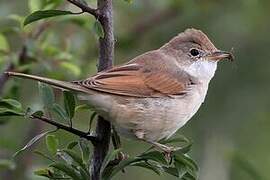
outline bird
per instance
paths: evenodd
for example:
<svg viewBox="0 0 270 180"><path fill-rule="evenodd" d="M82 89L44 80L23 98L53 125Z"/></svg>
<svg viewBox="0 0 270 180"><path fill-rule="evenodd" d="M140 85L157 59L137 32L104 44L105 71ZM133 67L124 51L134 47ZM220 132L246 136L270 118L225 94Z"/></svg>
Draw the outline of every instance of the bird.
<svg viewBox="0 0 270 180"><path fill-rule="evenodd" d="M200 30L190 28L180 33L158 49L150 51L136 57L128 62L97 73L87 79L69 82L15 72L6 72L7 75L35 80L52 85L57 88L73 91L78 95L79 99L85 101L91 105L99 115L113 124L117 132L122 136L129 138L143 141L151 144L165 152L171 152L176 148L159 143L160 140L168 138L175 134L177 130L184 126L195 114L205 100L210 80L214 77L217 67L218 62L225 59L232 61L234 58L233 53L217 49L207 36L207 35Z"/></svg>

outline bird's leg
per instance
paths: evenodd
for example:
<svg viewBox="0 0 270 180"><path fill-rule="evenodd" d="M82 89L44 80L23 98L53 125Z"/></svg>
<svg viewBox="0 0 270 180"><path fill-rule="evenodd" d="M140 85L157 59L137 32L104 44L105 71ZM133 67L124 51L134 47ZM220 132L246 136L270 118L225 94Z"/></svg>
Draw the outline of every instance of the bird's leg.
<svg viewBox="0 0 270 180"><path fill-rule="evenodd" d="M172 153L181 149L183 148L181 147L177 147L167 146L163 144L157 142L151 141L145 141L153 145L154 147L163 152L167 160L168 159L170 163L172 159Z"/></svg>

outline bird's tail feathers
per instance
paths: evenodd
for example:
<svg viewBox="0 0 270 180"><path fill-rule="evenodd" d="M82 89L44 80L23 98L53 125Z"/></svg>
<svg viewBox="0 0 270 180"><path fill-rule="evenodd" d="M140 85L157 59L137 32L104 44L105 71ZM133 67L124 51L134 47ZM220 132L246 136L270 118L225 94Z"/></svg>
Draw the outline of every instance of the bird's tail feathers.
<svg viewBox="0 0 270 180"><path fill-rule="evenodd" d="M90 90L79 85L69 82L52 79L38 76L21 73L13 72L4 72L9 76L13 76L22 78L26 79L30 79L34 80L48 84L49 84L56 87L56 88L69 90L73 91L80 92L88 94L92 94Z"/></svg>

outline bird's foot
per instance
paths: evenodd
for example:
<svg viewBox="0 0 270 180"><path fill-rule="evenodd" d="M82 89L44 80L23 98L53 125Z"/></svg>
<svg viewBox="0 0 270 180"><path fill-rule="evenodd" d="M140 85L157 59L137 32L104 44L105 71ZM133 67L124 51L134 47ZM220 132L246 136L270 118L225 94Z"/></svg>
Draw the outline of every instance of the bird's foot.
<svg viewBox="0 0 270 180"><path fill-rule="evenodd" d="M178 147L166 146L166 145L155 142L148 142L150 143L159 150L163 152L166 159L170 164L172 161L172 156L174 152L182 149L182 147Z"/></svg>

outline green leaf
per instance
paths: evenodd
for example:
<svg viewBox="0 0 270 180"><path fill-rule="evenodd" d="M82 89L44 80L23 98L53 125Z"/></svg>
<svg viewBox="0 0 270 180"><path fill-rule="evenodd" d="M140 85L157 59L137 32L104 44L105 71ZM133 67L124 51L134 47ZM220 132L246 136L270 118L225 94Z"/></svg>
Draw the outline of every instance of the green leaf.
<svg viewBox="0 0 270 180"><path fill-rule="evenodd" d="M167 173L176 177L179 177L178 169L173 167L163 167L164 171Z"/></svg>
<svg viewBox="0 0 270 180"><path fill-rule="evenodd" d="M168 164L166 159L162 153L157 151L152 151L150 152L144 153L138 157L141 158L145 160L150 160L163 164L167 165Z"/></svg>
<svg viewBox="0 0 270 180"><path fill-rule="evenodd" d="M44 112L39 110L39 111L34 112L32 115L36 117L42 117L44 114Z"/></svg>
<svg viewBox="0 0 270 180"><path fill-rule="evenodd" d="M0 102L0 107L4 107L12 109L21 110L22 110L22 106L21 103L13 99L1 99Z"/></svg>
<svg viewBox="0 0 270 180"><path fill-rule="evenodd" d="M61 4L63 0L47 0L45 5L44 9L53 9L57 7Z"/></svg>
<svg viewBox="0 0 270 180"><path fill-rule="evenodd" d="M71 165L73 164L73 160L68 154L63 152L64 151L58 151L57 154L57 156L64 160L66 163L66 164Z"/></svg>
<svg viewBox="0 0 270 180"><path fill-rule="evenodd" d="M81 167L86 170L87 170L87 168L82 159L80 156L78 156L76 152L69 149L64 149L63 152L69 155L73 160L75 162Z"/></svg>
<svg viewBox="0 0 270 180"><path fill-rule="evenodd" d="M10 16L9 14L7 18L11 20L15 21L21 25L22 25L24 18L24 17L17 14L10 14Z"/></svg>
<svg viewBox="0 0 270 180"><path fill-rule="evenodd" d="M55 103L54 103L52 107L52 110L56 113L63 119L67 121L69 120L68 116L66 112L59 104Z"/></svg>
<svg viewBox="0 0 270 180"><path fill-rule="evenodd" d="M104 170L102 175L104 180L108 180L112 178L114 176L119 172L123 170L126 167L133 164L134 163L141 162L139 161L144 161L143 159L137 158L129 158L125 160L122 160L118 165L113 167L114 168L110 167L106 167L105 170Z"/></svg>
<svg viewBox="0 0 270 180"><path fill-rule="evenodd" d="M61 61L60 66L66 69L68 71L66 72L71 72L73 75L78 76L81 74L81 69L76 65L70 62L62 62Z"/></svg>
<svg viewBox="0 0 270 180"><path fill-rule="evenodd" d="M162 167L160 166L154 165L150 163L146 162L140 162L132 164L132 166L135 166L144 168L152 171L158 175L161 175L162 173L162 171L164 171Z"/></svg>
<svg viewBox="0 0 270 180"><path fill-rule="evenodd" d="M101 21L96 20L93 26L93 30L98 37L100 38L104 38L104 34L105 36L104 31L102 26L100 22Z"/></svg>
<svg viewBox="0 0 270 180"><path fill-rule="evenodd" d="M51 154L55 155L57 153L57 149L59 144L59 140L54 136L56 135L47 135L46 138L46 142L47 148Z"/></svg>
<svg viewBox="0 0 270 180"><path fill-rule="evenodd" d="M70 120L73 119L75 113L75 109L76 105L75 98L72 92L68 91L63 91L64 99L64 106L68 116Z"/></svg>
<svg viewBox="0 0 270 180"><path fill-rule="evenodd" d="M84 104L76 106L75 111L76 112L82 110L90 110L93 108L91 106L86 104Z"/></svg>
<svg viewBox="0 0 270 180"><path fill-rule="evenodd" d="M34 153L50 161L55 162L55 160L53 159L48 155L40 151L36 150L35 149Z"/></svg>
<svg viewBox="0 0 270 180"><path fill-rule="evenodd" d="M79 146L81 151L81 155L84 162L87 163L89 159L90 153L89 142L86 140L81 138L79 141Z"/></svg>
<svg viewBox="0 0 270 180"><path fill-rule="evenodd" d="M39 169L34 171L34 173L35 175L49 178L52 178L53 171L47 168L43 169Z"/></svg>
<svg viewBox="0 0 270 180"><path fill-rule="evenodd" d="M35 11L37 11L43 8L45 3L45 0L28 0L28 6L31 13Z"/></svg>
<svg viewBox="0 0 270 180"><path fill-rule="evenodd" d="M89 180L90 178L90 176L89 171L82 169L84 168L79 167L79 171L82 177L82 180Z"/></svg>
<svg viewBox="0 0 270 180"><path fill-rule="evenodd" d="M176 153L178 154L174 154L173 156L175 163L177 169L179 170L179 167L182 165L186 167L187 172L186 174L188 173L189 174L188 178L190 178L190 176L192 176L194 180L195 179L197 178L197 173L199 170L198 166L197 165L188 155L180 153Z"/></svg>
<svg viewBox="0 0 270 180"><path fill-rule="evenodd" d="M40 110L34 112L30 107L28 107L25 112L24 116L27 118L31 118L31 116L40 117L42 117L44 114L44 112Z"/></svg>
<svg viewBox="0 0 270 180"><path fill-rule="evenodd" d="M95 118L95 116L96 118L98 114L95 112L93 112L90 117L89 126L89 132L91 130L92 124Z"/></svg>
<svg viewBox="0 0 270 180"><path fill-rule="evenodd" d="M163 144L169 144L173 143L171 144L176 143L184 143L191 144L190 140L184 136L182 135L178 135L178 136L170 138L165 140L161 140L160 143Z"/></svg>
<svg viewBox="0 0 270 180"><path fill-rule="evenodd" d="M112 151L106 155L102 164L100 172L102 173L111 160L113 160L113 158L115 158L120 151L121 153L121 149L117 149Z"/></svg>
<svg viewBox="0 0 270 180"><path fill-rule="evenodd" d="M0 116L23 116L24 114L23 112L21 103L15 100L11 99L1 99L0 102Z"/></svg>
<svg viewBox="0 0 270 180"><path fill-rule="evenodd" d="M23 112L19 112L15 110L4 108L0 108L0 117L3 116L24 116L24 113Z"/></svg>
<svg viewBox="0 0 270 180"><path fill-rule="evenodd" d="M43 102L44 106L49 109L52 107L55 101L54 93L52 88L48 85L40 82L38 83L39 87L39 92Z"/></svg>
<svg viewBox="0 0 270 180"><path fill-rule="evenodd" d="M78 141L74 141L70 143L69 143L67 147L67 149L73 149L77 144L78 146Z"/></svg>
<svg viewBox="0 0 270 180"><path fill-rule="evenodd" d="M77 170L73 168L73 167L63 163L54 163L49 166L52 167L56 169L61 171L75 180L80 180L81 178L80 174L76 171Z"/></svg>
<svg viewBox="0 0 270 180"><path fill-rule="evenodd" d="M52 130L54 131L48 131L40 134L31 139L25 146L14 154L13 157L17 157L16 156L30 147L39 140L48 134L51 133L55 132L57 130Z"/></svg>
<svg viewBox="0 0 270 180"><path fill-rule="evenodd" d="M178 176L179 177L181 178L187 173L188 169L186 165L180 162L176 161L174 161L174 165L177 170Z"/></svg>
<svg viewBox="0 0 270 180"><path fill-rule="evenodd" d="M16 166L14 162L11 160L4 159L0 159L0 170L6 169L13 170L14 170Z"/></svg>
<svg viewBox="0 0 270 180"><path fill-rule="evenodd" d="M0 33L0 51L9 51L10 47L9 48L9 44L7 40L4 35Z"/></svg>
<svg viewBox="0 0 270 180"><path fill-rule="evenodd" d="M46 10L42 11L36 11L29 15L29 17L28 15L24 21L24 26L25 26L31 23L39 20L48 18L57 16L73 14L73 13L69 11L55 10ZM34 0L36 1L38 0Z"/></svg>

